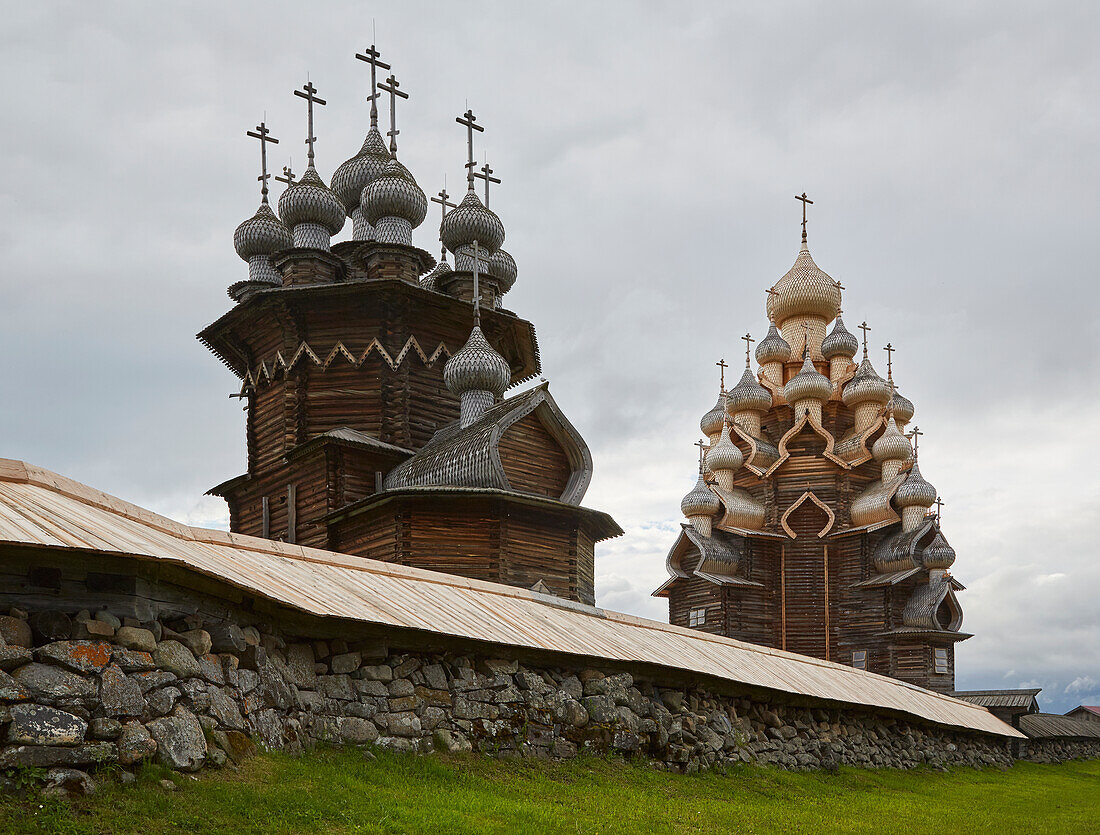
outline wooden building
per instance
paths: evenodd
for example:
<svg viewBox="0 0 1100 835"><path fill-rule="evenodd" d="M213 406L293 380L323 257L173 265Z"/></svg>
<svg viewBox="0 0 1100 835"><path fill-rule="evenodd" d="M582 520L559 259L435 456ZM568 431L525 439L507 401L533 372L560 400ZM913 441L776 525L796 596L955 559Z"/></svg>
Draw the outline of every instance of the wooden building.
<svg viewBox="0 0 1100 835"><path fill-rule="evenodd" d="M956 557L929 508L938 501L936 491L921 475L906 427L913 415L913 404L896 391L890 353L886 380L877 374L868 356L865 328L862 361L855 363L860 341L846 329L840 316L841 286L813 263L803 226L803 244L794 265L769 292L767 311L772 326L755 351L760 370L752 370L746 335L746 368L738 384L726 392L724 382L716 405L700 422L706 437L697 485L682 501L686 523L667 556L669 580L653 593L669 600L671 623L857 666L945 693L954 691L954 645L969 636L961 631L962 614L955 594L964 587L947 572Z"/></svg>
<svg viewBox="0 0 1100 835"><path fill-rule="evenodd" d="M315 169L312 131L316 89L305 86L311 129L309 167L299 181L288 172L277 216L268 204L266 153L271 138L263 124L251 135L261 140L263 193L259 211L235 231L236 252L249 263L249 276L228 289L237 304L198 337L241 381L246 407L247 472L211 489L228 502L232 531L531 588L593 604L594 543L623 532L608 515L580 506L591 476L591 456L584 441L558 408L544 383L506 400L504 392L540 374L539 350L532 324L503 307L500 301L516 280L516 262L503 250L504 226L474 192L473 113L464 114L471 147L467 194L456 207L440 192L442 261L412 245L412 231L424 221L428 201L411 174L398 160L394 124L388 149L378 129L376 101L371 99L371 125L361 150L335 170L329 189ZM331 244L347 215L352 221L352 240Z"/></svg>

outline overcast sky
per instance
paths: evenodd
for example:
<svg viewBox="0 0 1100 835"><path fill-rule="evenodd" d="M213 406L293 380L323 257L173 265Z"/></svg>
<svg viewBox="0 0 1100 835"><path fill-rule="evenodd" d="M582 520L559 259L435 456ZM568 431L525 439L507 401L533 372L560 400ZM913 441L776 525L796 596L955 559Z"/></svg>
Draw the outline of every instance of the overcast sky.
<svg viewBox="0 0 1100 835"><path fill-rule="evenodd" d="M737 369L745 331L765 335L764 291L791 266L799 244L799 191L811 195L810 246L818 265L843 282L849 326L868 320L875 364L885 371L882 344L894 342L898 385L917 407L923 473L941 492L970 639L958 649L959 688L1041 686L1043 707L1060 711L1100 700L1100 486L1100 339L1095 244L1100 189L1098 7L1089 3L981 4L710 3L35 3L6 7L0 54L5 82L0 193L0 342L5 350L0 455L31 461L191 524L226 526L225 506L202 492L246 467L237 380L193 336L230 306L224 289L247 274L232 248L232 230L257 207L257 151L243 133L264 118L280 140L272 162L304 168L305 104L290 94L309 77L329 104L317 113L318 167L323 177L358 149L368 123L366 65L353 59L373 38L412 98L399 106L401 157L427 192L460 192L466 139L454 119L469 104L488 129L477 141L503 182L492 197L520 272L506 305L535 323L552 392L592 447L597 473L584 503L611 512L628 533L596 551L599 604L665 620L666 604L648 593L665 579L664 559L679 524L679 499L693 483L698 420L718 394L715 361L724 355ZM433 211L414 241L435 253L438 229Z"/></svg>

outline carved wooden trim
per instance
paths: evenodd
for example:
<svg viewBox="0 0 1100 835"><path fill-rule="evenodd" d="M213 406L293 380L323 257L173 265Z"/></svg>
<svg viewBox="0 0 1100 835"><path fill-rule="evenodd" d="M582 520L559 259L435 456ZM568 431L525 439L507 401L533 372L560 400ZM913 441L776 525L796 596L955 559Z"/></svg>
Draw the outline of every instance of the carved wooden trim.
<svg viewBox="0 0 1100 835"><path fill-rule="evenodd" d="M788 525L787 520L792 513L802 504L808 500L812 502L825 512L828 518L828 524L816 535L820 538L824 538L835 523L835 513L811 491L805 491L784 513L781 519L781 526L792 539L797 539L797 533Z"/></svg>

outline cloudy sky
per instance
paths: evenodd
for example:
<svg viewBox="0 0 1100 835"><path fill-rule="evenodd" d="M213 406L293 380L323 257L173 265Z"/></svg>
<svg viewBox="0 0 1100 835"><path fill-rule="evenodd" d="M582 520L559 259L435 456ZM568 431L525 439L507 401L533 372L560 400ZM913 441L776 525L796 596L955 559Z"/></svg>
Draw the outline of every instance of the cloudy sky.
<svg viewBox="0 0 1100 835"><path fill-rule="evenodd" d="M873 360L884 367L883 343L893 341L899 386L917 405L924 473L941 491L971 638L959 648L959 687L1042 686L1047 709L1100 703L1100 486L1100 323L1094 253L1100 191L1097 6L1084 3L858 4L730 3L68 3L39 2L7 8L0 39L5 94L0 193L0 344L4 349L0 455L28 460L193 524L226 525L225 507L202 492L244 469L243 420L232 377L193 337L230 305L223 289L247 272L232 250L232 231L257 205L255 143L243 134L263 117L281 140L273 160L304 167L305 106L290 93L310 78L330 104L317 114L318 166L324 177L358 148L367 124L365 65L352 59L373 37L412 98L400 107L401 155L426 191L460 190L466 138L454 119L469 104L489 130L478 140L503 182L493 198L521 272L508 306L536 323L552 392L592 446L597 473L585 504L612 512L628 533L597 552L598 599L607 607L665 619L665 603L648 595L665 577L664 558L679 521L678 502L693 480L698 420L717 395L716 359L742 357L741 333L765 334L764 292L794 261L799 235L798 191L812 196L810 244L818 264L844 283L847 318L872 325ZM417 232L416 243L435 251L437 231L431 220Z"/></svg>

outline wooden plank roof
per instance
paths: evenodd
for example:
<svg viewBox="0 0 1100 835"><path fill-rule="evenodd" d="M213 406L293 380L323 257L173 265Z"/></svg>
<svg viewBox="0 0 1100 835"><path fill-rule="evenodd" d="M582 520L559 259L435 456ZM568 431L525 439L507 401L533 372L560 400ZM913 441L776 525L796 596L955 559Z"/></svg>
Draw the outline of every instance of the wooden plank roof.
<svg viewBox="0 0 1100 835"><path fill-rule="evenodd" d="M1029 738L1036 739L1059 737L1064 738L1083 737L1100 738L1100 724L1087 720L1077 720L1062 715L1042 713L1024 715L1020 717L1020 728Z"/></svg>
<svg viewBox="0 0 1100 835"><path fill-rule="evenodd" d="M0 459L0 544L22 544L94 554L98 552L177 564L314 615L435 633L496 644L627 663L645 664L716 677L735 683L844 704L895 711L946 726L1015 738L1023 735L980 707L890 678L821 660L549 597L521 589L221 531L189 527L59 475L18 461Z"/></svg>

